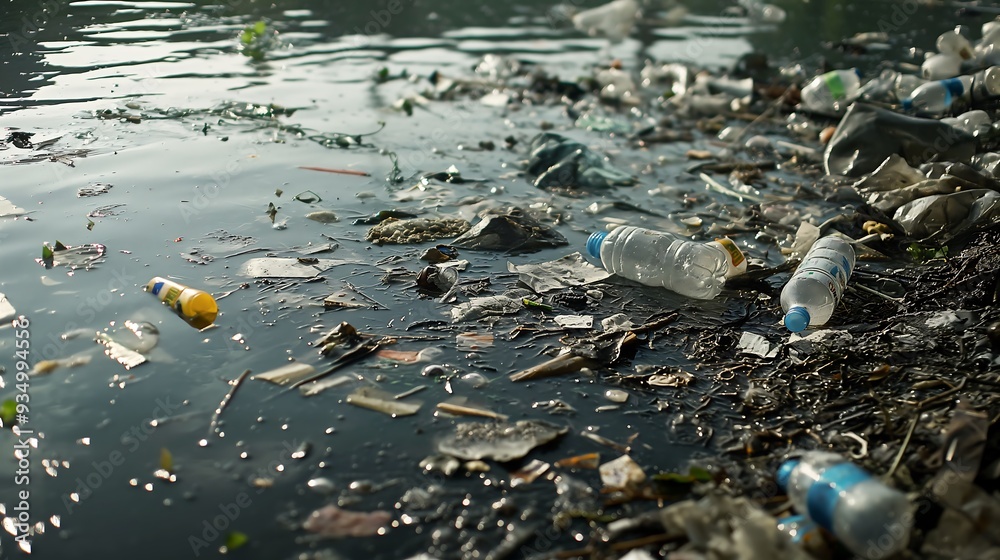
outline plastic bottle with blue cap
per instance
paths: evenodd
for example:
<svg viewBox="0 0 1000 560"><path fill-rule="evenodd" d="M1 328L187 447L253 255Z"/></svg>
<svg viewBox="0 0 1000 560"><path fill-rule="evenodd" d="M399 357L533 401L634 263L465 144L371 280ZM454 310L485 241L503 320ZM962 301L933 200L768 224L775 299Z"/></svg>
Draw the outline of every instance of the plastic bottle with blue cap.
<svg viewBox="0 0 1000 560"><path fill-rule="evenodd" d="M921 115L940 115L951 110L956 101L966 100L970 97L973 83L973 76L966 75L947 79L928 82L914 89L910 96L902 101L902 108L906 111Z"/></svg>
<svg viewBox="0 0 1000 560"><path fill-rule="evenodd" d="M600 259L604 268L610 272L646 285L661 286L684 296L700 299L712 299L720 293L727 278L743 273L746 269L746 259L734 242L726 237L707 243L695 242L673 234L631 226L621 226L611 231L599 231L592 234L586 243L589 255Z"/></svg>
<svg viewBox="0 0 1000 560"><path fill-rule="evenodd" d="M828 321L841 298L854 268L856 256L853 247L838 235L829 235L816 241L806 254L791 278L781 291L780 303L784 313L784 324L790 332L800 332L810 326L823 325Z"/></svg>
<svg viewBox="0 0 1000 560"><path fill-rule="evenodd" d="M781 465L777 473L777 483L787 492L789 499L797 510L831 533L850 550L861 557L873 560L890 557L908 546L913 520L913 511L909 500L903 493L887 486L866 471L837 454L823 451L810 451Z"/></svg>

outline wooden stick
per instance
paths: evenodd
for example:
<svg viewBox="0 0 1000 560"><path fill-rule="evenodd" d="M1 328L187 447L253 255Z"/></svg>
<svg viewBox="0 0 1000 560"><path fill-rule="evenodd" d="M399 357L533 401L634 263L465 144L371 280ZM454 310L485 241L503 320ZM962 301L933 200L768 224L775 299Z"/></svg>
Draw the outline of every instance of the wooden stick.
<svg viewBox="0 0 1000 560"><path fill-rule="evenodd" d="M232 383L232 387L223 398L218 407L214 412L209 427L209 434L215 433L221 414L231 401L236 392L251 372L251 370L247 369L240 374Z"/></svg>
<svg viewBox="0 0 1000 560"><path fill-rule="evenodd" d="M368 172L346 169L338 169L308 166L299 166L300 169L309 170L332 173L351 175L368 177L371 176Z"/></svg>

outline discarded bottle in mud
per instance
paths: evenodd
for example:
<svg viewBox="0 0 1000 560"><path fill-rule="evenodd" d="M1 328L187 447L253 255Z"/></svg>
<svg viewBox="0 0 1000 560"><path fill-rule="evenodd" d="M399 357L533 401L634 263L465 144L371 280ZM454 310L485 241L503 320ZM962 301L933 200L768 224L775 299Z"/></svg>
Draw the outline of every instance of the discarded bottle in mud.
<svg viewBox="0 0 1000 560"><path fill-rule="evenodd" d="M957 27L949 31L942 33L936 40L936 46L939 53L954 55L958 57L962 60L967 60L974 57L973 47L970 41L961 33L961 27Z"/></svg>
<svg viewBox="0 0 1000 560"><path fill-rule="evenodd" d="M904 494L887 486L863 469L836 454L822 451L810 451L798 458L787 461L778 469L777 482L785 490L796 509L830 532L850 550L861 557L874 560L892 556L907 546L913 519L910 503Z"/></svg>
<svg viewBox="0 0 1000 560"><path fill-rule="evenodd" d="M838 112L842 110L859 95L861 85L860 80L860 73L856 68L847 70L835 70L816 77L801 90L801 101L803 106L811 110L823 112Z"/></svg>
<svg viewBox="0 0 1000 560"><path fill-rule="evenodd" d="M970 96L973 80L972 76L960 76L958 77L928 82L914 89L910 96L902 101L902 106L905 111L928 115L939 115L951 109L956 100L966 99Z"/></svg>
<svg viewBox="0 0 1000 560"><path fill-rule="evenodd" d="M810 326L823 325L828 321L842 296L855 264L855 252L851 245L838 236L830 235L817 240L806 254L791 278L781 291L780 304L785 313L784 324L790 332L799 332Z"/></svg>
<svg viewBox="0 0 1000 560"><path fill-rule="evenodd" d="M214 298L207 292L186 286L161 277L153 277L145 287L145 291L150 292L189 324L200 330L212 324L216 319L218 312L218 307Z"/></svg>
<svg viewBox="0 0 1000 560"><path fill-rule="evenodd" d="M663 287L685 296L700 299L712 299L720 293L727 277L738 275L746 270L746 259L734 242L726 237L707 243L694 242L673 234L630 226L621 226L610 232L599 231L592 234L587 242L588 253L601 261L606 270L646 285Z"/></svg>

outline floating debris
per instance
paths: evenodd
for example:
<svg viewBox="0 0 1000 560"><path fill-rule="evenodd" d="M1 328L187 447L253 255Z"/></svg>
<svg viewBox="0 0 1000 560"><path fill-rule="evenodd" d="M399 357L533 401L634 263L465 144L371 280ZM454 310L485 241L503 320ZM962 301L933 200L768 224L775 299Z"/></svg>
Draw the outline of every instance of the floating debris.
<svg viewBox="0 0 1000 560"><path fill-rule="evenodd" d="M595 266L586 260L579 251L556 260L537 264L527 264L515 265L509 261L507 267L509 271L518 273L520 281L527 285L538 293L545 293L574 286L581 286L605 280L612 274L603 268Z"/></svg>
<svg viewBox="0 0 1000 560"><path fill-rule="evenodd" d="M402 402L395 399L394 395L375 387L367 386L362 386L346 397L346 402L353 405L386 414L394 418L416 414L423 405L419 402Z"/></svg>
<svg viewBox="0 0 1000 560"><path fill-rule="evenodd" d="M16 315L16 311L13 305L9 301L5 294L0 293L0 322L5 322Z"/></svg>
<svg viewBox="0 0 1000 560"><path fill-rule="evenodd" d="M11 217L16 217L24 214L25 210L17 206L4 197L0 196L0 218Z"/></svg>
<svg viewBox="0 0 1000 560"><path fill-rule="evenodd" d="M384 534L393 517L390 512L378 510L371 512L358 512L345 510L330 504L311 513L302 525L305 530L329 538L354 537L363 537Z"/></svg>
<svg viewBox="0 0 1000 560"><path fill-rule="evenodd" d="M489 209L480 214L480 221L451 242L452 246L473 250L494 250L523 253L549 247L565 246L569 243L562 235L552 228L542 224L517 207L511 207L506 209Z"/></svg>
<svg viewBox="0 0 1000 560"><path fill-rule="evenodd" d="M397 219L389 218L372 227L365 236L367 240L379 245L386 244L404 244L419 243L458 236L469 230L472 224L463 219L441 218L427 218Z"/></svg>
<svg viewBox="0 0 1000 560"><path fill-rule="evenodd" d="M474 416L485 417L503 421L508 419L507 415L498 413L482 407L470 404L467 398L463 397L455 397L445 402L438 403L436 407L438 411L457 416Z"/></svg>
<svg viewBox="0 0 1000 560"><path fill-rule="evenodd" d="M588 453L559 460L554 463L556 467L563 468L594 469L598 469L600 462L600 453Z"/></svg>
<svg viewBox="0 0 1000 560"><path fill-rule="evenodd" d="M336 259L320 259L314 258L307 260L300 258L288 258L267 257L263 258L251 258L241 266L239 273L244 276L260 278L310 278L315 277L332 267L347 264L348 261Z"/></svg>
<svg viewBox="0 0 1000 560"><path fill-rule="evenodd" d="M642 468L628 455L623 455L621 457L600 465L599 469L601 480L605 487L612 489L631 489L636 488L646 480L646 475Z"/></svg>
<svg viewBox="0 0 1000 560"><path fill-rule="evenodd" d="M533 482L539 477L549 471L551 464L536 459L534 459L517 471L511 473L510 482L510 487L513 488L523 484L529 484Z"/></svg>
<svg viewBox="0 0 1000 560"><path fill-rule="evenodd" d="M536 447L546 444L567 433L569 428L537 420L521 420L512 424L504 422L488 423L464 423L456 425L454 433L438 443L438 451L465 460L491 459L501 462L511 461L522 457Z"/></svg>
<svg viewBox="0 0 1000 560"><path fill-rule="evenodd" d="M77 197L92 197L107 194L113 188L112 184L95 182L88 185L88 186L79 188L77 192Z"/></svg>
<svg viewBox="0 0 1000 560"><path fill-rule="evenodd" d="M262 373L253 375L252 378L270 382L279 385L287 385L295 383L310 376L316 372L316 368L309 364L296 361Z"/></svg>
<svg viewBox="0 0 1000 560"><path fill-rule="evenodd" d="M305 215L305 218L324 224L329 224L339 222L339 218L333 211L326 210L312 212Z"/></svg>

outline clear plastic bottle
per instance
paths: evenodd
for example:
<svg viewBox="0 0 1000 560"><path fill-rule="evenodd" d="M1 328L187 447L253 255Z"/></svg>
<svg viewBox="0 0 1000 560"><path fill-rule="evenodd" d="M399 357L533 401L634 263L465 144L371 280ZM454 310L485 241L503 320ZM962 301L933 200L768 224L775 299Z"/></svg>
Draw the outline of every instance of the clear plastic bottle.
<svg viewBox="0 0 1000 560"><path fill-rule="evenodd" d="M729 239L723 238L707 243L694 242L672 234L631 226L621 226L610 232L599 231L592 234L587 243L587 250L590 255L600 259L606 270L646 285L663 287L685 296L700 299L712 299L720 293L726 278L742 273L746 268L746 259L738 247Z"/></svg>
<svg viewBox="0 0 1000 560"><path fill-rule="evenodd" d="M948 124L974 137L979 137L984 135L992 129L992 120L987 112L980 110L971 110L955 117L943 118L939 121Z"/></svg>
<svg viewBox="0 0 1000 560"><path fill-rule="evenodd" d="M972 81L970 98L973 105L985 102L993 101L1000 97L1000 66L991 66L991 67L971 75Z"/></svg>
<svg viewBox="0 0 1000 560"><path fill-rule="evenodd" d="M861 74L856 68L847 70L835 70L816 77L802 89L801 94L802 105L808 109L823 112L838 112L844 109L848 103L852 101L859 95L861 86Z"/></svg>
<svg viewBox="0 0 1000 560"><path fill-rule="evenodd" d="M785 314L783 323L790 332L799 332L810 326L823 325L828 321L840 299L855 266L855 253L853 247L839 236L831 235L818 239L806 254L794 274L781 291L780 303Z"/></svg>
<svg viewBox="0 0 1000 560"><path fill-rule="evenodd" d="M931 80L941 80L956 77L961 73L962 58L956 54L946 53L938 53L927 58L921 65L921 74L924 79Z"/></svg>
<svg viewBox="0 0 1000 560"><path fill-rule="evenodd" d="M866 471L837 454L819 451L810 451L781 465L777 474L778 484L785 490L796 509L836 536L847 548L861 557L874 560L889 557L904 549L908 544L913 518L910 502L904 494L887 486Z"/></svg>
<svg viewBox="0 0 1000 560"><path fill-rule="evenodd" d="M973 80L972 76L959 76L959 77L928 82L916 88L908 98L903 100L902 106L905 111L929 115L939 115L951 109L955 101L961 99L967 99L971 94L971 89Z"/></svg>
<svg viewBox="0 0 1000 560"><path fill-rule="evenodd" d="M962 34L960 26L954 29L943 33L937 38L936 43L937 50L941 53L954 55L959 57L963 60L967 60L973 57L973 47L969 40Z"/></svg>

